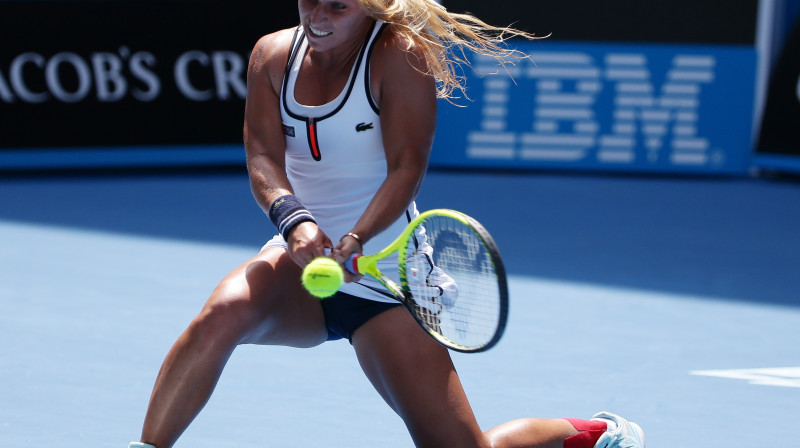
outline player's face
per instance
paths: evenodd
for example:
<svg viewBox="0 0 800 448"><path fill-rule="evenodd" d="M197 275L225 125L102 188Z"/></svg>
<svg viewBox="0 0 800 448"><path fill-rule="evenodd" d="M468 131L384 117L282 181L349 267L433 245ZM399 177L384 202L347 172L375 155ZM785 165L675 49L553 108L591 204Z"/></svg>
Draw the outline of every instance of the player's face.
<svg viewBox="0 0 800 448"><path fill-rule="evenodd" d="M332 49L344 44L357 37L359 39L369 23L369 18L359 5L358 0L298 0L298 7L301 21L304 28L310 47L316 51L324 51Z"/></svg>

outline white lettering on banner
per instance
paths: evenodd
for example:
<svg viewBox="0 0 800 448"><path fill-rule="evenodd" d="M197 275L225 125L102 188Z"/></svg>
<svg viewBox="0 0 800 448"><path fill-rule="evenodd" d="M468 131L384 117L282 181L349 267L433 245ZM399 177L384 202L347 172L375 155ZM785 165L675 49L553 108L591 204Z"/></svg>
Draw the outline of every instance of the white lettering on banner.
<svg viewBox="0 0 800 448"><path fill-rule="evenodd" d="M117 101L123 97L127 90L127 82L122 73L122 60L114 54L110 53L94 53L91 58L95 76L95 82L97 93L97 98L102 102L108 102Z"/></svg>
<svg viewBox="0 0 800 448"><path fill-rule="evenodd" d="M9 76L11 85L19 98L24 102L33 103L41 103L47 101L49 95L45 92L33 92L26 85L23 74L23 69L26 64L31 63L40 69L44 68L46 62L44 57L35 53L24 53L13 60L10 67Z"/></svg>
<svg viewBox="0 0 800 448"><path fill-rule="evenodd" d="M244 98L246 94L246 85L243 80L246 68L241 56L235 53L227 51L219 52L213 52L210 57L207 53L199 51L189 51L181 55L177 60L174 67L174 77L178 88L185 97L198 102L210 100L215 97L221 100L228 100L231 96L231 89L240 98ZM189 67L190 63L197 63L204 67L211 67L215 81L215 92L210 89L201 90L194 86L189 75Z"/></svg>
<svg viewBox="0 0 800 448"><path fill-rule="evenodd" d="M147 68L156 66L156 58L152 53L146 52L139 52L132 55L130 60L129 67L133 76L146 85L147 89L142 89L136 88L132 89L132 94L135 99L144 102L154 101L159 95L161 91L161 82L155 73Z"/></svg>
<svg viewBox="0 0 800 448"><path fill-rule="evenodd" d="M518 82L532 82L536 92L532 98L533 122L529 131L508 128L509 106L518 112L527 110L509 92L509 80L490 76L484 77L484 90L480 129L470 132L467 137L467 154L469 158L569 162L587 160L593 152L598 162L628 165L636 160L638 148L642 150L647 162L667 161L672 164L689 165L703 165L722 162L721 155L715 152L707 139L699 135L697 124L699 114L701 85L714 82L716 58L705 55L675 55L663 86L654 86L646 55L638 53L607 53L599 65L591 55L579 52L544 52L535 54L533 63L525 62L509 69L510 75ZM597 107L598 97L609 86L613 87L610 117L597 117L606 110ZM477 58L476 71L484 73L498 72L489 59Z"/></svg>
<svg viewBox="0 0 800 448"><path fill-rule="evenodd" d="M199 90L193 86L189 77L189 71L188 67L191 62L198 62L201 66L208 67L210 59L206 53L199 51L190 51L181 55L177 60L174 66L174 76L177 87L186 98L196 101L206 101L213 98L213 93L209 90Z"/></svg>
<svg viewBox="0 0 800 448"><path fill-rule="evenodd" d="M160 82L154 73L146 68L147 66L154 67L156 62L155 56L146 52L139 52L131 55L129 49L123 46L119 51L119 55L112 53L95 53L91 55L98 101L107 102L119 101L130 91L132 96L140 101L145 102L154 100L160 92ZM129 59L128 66L133 77L147 86L146 90L135 88L129 89L129 83L123 72L124 62Z"/></svg>
<svg viewBox="0 0 800 448"><path fill-rule="evenodd" d="M91 72L89 66L77 54L65 52L55 55L48 63L45 70L45 79L50 92L57 98L62 101L68 103L75 103L81 101L90 93L91 87ZM72 92L67 91L63 86L59 74L59 70L62 64L67 64L75 70L78 81L77 91Z"/></svg>
<svg viewBox="0 0 800 448"><path fill-rule="evenodd" d="M246 67L242 59L238 54L228 51L214 52L212 56L218 99L222 100L226 100L231 97L230 88L240 98L245 98L247 91L246 83L243 81L245 74Z"/></svg>
<svg viewBox="0 0 800 448"><path fill-rule="evenodd" d="M155 101L162 92L162 82L155 71L157 59L153 53L142 51L133 53L123 45L118 52L96 52L84 57L72 52L61 52L49 57L33 52L20 54L10 61L7 79L0 66L0 101L7 103L21 102L36 104L54 100L66 103L75 103L86 101L94 92L97 101L106 103L120 101L128 95L141 102ZM246 57L230 51L219 51L208 53L200 51L190 51L180 55L174 63L173 72L177 88L183 96L194 101L244 99L247 91L245 79L247 66ZM208 70L214 81L213 87L206 90L199 89L191 80L189 68L193 63Z"/></svg>
<svg viewBox="0 0 800 448"><path fill-rule="evenodd" d="M91 65L79 55L71 52L57 53L48 60L42 55L35 53L24 53L13 59L10 65L9 75L10 87L0 85L0 100L10 103L18 99L27 103L44 103L52 98L67 103L75 103L85 100L90 94L94 83L97 99L102 102L120 101L129 91L129 82L124 73L124 61L130 58L129 67L133 76L147 86L146 91L138 88L131 89L133 97L141 101L149 101L156 98L160 92L160 83L154 73L147 68L155 66L155 56L146 52L136 53L129 57L130 51L125 47L121 47L119 57L116 53L100 52L91 54L89 58ZM62 78L67 72L72 72L78 84L66 86ZM30 84L45 84L46 90L34 91Z"/></svg>
<svg viewBox="0 0 800 448"><path fill-rule="evenodd" d="M124 96L128 89L128 82L122 72L122 60L112 53L96 53L92 55L92 65L95 75L95 87L97 90L97 99L103 102L119 101Z"/></svg>

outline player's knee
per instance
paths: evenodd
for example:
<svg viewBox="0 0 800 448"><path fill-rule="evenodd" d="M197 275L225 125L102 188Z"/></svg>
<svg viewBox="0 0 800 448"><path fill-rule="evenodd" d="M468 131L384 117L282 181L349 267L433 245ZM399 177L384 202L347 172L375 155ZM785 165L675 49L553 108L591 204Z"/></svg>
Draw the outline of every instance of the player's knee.
<svg viewBox="0 0 800 448"><path fill-rule="evenodd" d="M191 325L194 336L204 340L211 344L215 341L226 344L239 344L258 323L260 318L250 304L248 298L236 295L225 294L215 291L200 313L196 316Z"/></svg>

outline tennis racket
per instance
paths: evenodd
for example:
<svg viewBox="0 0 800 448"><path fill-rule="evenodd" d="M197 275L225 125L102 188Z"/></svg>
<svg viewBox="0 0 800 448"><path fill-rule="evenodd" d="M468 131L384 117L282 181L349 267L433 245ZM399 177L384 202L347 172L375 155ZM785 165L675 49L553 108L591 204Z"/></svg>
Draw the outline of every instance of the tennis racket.
<svg viewBox="0 0 800 448"><path fill-rule="evenodd" d="M387 288L408 310L424 330L439 343L450 349L461 352L481 352L493 347L500 339L506 326L508 310L508 294L506 274L496 244L486 229L473 218L455 210L435 209L423 213L413 220L393 243L374 255L353 254L344 264L350 273L370 275ZM399 265L399 284L383 274L378 267L378 262L396 253Z"/></svg>

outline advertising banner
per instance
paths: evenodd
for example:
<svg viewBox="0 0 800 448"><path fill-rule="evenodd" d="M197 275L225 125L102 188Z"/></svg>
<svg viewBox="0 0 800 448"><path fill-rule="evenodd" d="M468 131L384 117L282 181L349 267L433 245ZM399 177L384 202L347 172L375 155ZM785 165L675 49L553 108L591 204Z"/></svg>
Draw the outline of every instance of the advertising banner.
<svg viewBox="0 0 800 448"><path fill-rule="evenodd" d="M714 173L740 174L748 170L751 153L756 52L753 47L680 45L582 43L576 44L541 41L520 46L531 58L502 68L492 60L474 59L475 72L468 72L469 99L458 99L459 107L448 105L439 108L439 126L432 159L433 165L453 167L540 168L587 169L617 171Z"/></svg>
<svg viewBox="0 0 800 448"><path fill-rule="evenodd" d="M443 0L450 11L473 12L492 24L518 26L539 35L554 35L543 41L512 43L533 57L508 69L513 79L505 75L483 77L467 72L470 100L457 100L465 109L442 102L432 164L445 167L532 168L543 167L657 171L744 172L752 145L751 130L756 54L754 48L756 0L731 0L712 4L678 0L654 0L641 5L624 0L566 0L548 3L511 1ZM105 166L117 163L179 165L194 157L211 164L243 161L241 141L248 55L259 36L298 24L297 2L198 0L0 1L0 159L0 167ZM491 72L499 69L476 60L479 71Z"/></svg>
<svg viewBox="0 0 800 448"><path fill-rule="evenodd" d="M247 65L250 51L261 35L298 24L297 4L292 2L243 1L40 1L0 2L0 31L3 41L0 51L0 149L52 148L59 149L119 146L224 144L241 143Z"/></svg>

